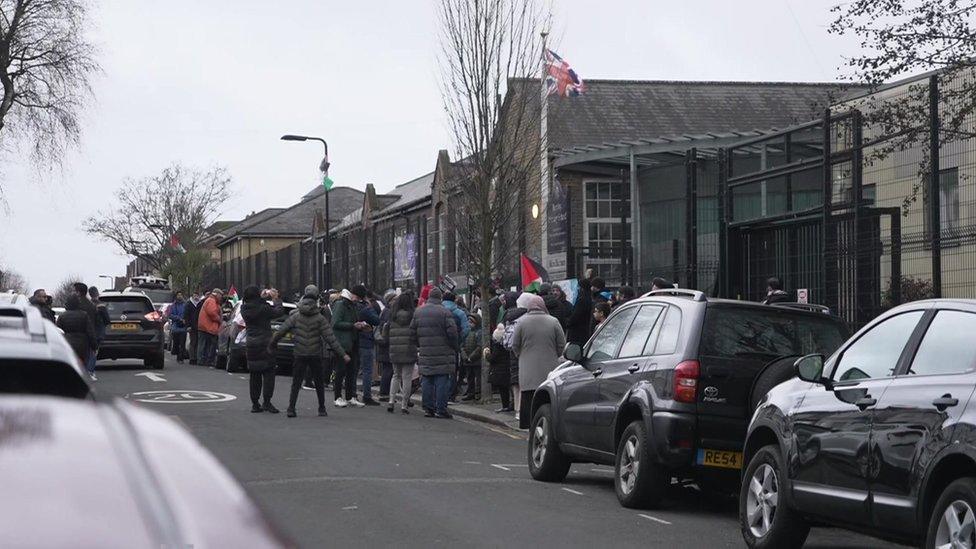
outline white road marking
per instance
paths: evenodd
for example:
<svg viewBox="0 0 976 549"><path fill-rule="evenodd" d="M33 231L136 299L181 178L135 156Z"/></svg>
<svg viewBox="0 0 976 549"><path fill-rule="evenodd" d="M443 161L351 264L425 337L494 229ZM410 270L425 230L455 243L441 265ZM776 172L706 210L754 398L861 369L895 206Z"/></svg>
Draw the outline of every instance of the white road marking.
<svg viewBox="0 0 976 549"><path fill-rule="evenodd" d="M138 376L144 376L148 379L155 382L164 382L167 380L160 374L149 372L141 372L133 375Z"/></svg>
<svg viewBox="0 0 976 549"><path fill-rule="evenodd" d="M248 378L244 376L239 376L238 375L239 379L243 380L247 380Z"/></svg>
<svg viewBox="0 0 976 549"><path fill-rule="evenodd" d="M467 464L476 465L480 465L483 463L476 461L465 461L462 463Z"/></svg>
<svg viewBox="0 0 976 549"><path fill-rule="evenodd" d="M526 464L497 464L503 467L512 468L526 468L529 466Z"/></svg>
<svg viewBox="0 0 976 549"><path fill-rule="evenodd" d="M400 484L412 483L423 484L485 484L508 483L522 483L538 485L538 481L524 477L502 477L480 478L465 477L453 478L388 478L366 477L341 477L320 476L316 477L302 477L245 481L244 484L250 486L299 484L313 482L351 482L355 483L372 482Z"/></svg>
<svg viewBox="0 0 976 549"><path fill-rule="evenodd" d="M490 464L491 466L499 469L505 471L512 471L509 468L499 464Z"/></svg>
<svg viewBox="0 0 976 549"><path fill-rule="evenodd" d="M580 495L580 496L584 495L583 493L569 488L563 487L562 490L576 495Z"/></svg>
<svg viewBox="0 0 976 549"><path fill-rule="evenodd" d="M662 524L667 525L671 525L672 523L668 521L652 516L645 514L639 514L638 516L642 517L649 520Z"/></svg>
<svg viewBox="0 0 976 549"><path fill-rule="evenodd" d="M354 506L347 506L342 508L342 510L358 510L358 506L352 505Z"/></svg>
<svg viewBox="0 0 976 549"><path fill-rule="evenodd" d="M614 469L604 468L591 468L592 473L593 472L610 473L614 473Z"/></svg>

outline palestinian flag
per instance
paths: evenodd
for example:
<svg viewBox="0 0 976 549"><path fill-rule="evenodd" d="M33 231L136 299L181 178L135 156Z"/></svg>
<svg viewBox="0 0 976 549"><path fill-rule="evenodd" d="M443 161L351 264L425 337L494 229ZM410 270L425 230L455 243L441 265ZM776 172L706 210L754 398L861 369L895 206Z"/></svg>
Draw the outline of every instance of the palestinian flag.
<svg viewBox="0 0 976 549"><path fill-rule="evenodd" d="M171 248L181 253L185 253L186 249L182 245L178 236L175 233L171 235L169 244Z"/></svg>
<svg viewBox="0 0 976 549"><path fill-rule="evenodd" d="M238 293L235 286L233 284L229 290L227 296L230 301L232 305L236 307L239 301Z"/></svg>
<svg viewBox="0 0 976 549"><path fill-rule="evenodd" d="M534 293L538 291L540 285L549 279L549 274L539 263L533 260L523 253L520 255L521 277L522 287L524 292L530 292Z"/></svg>

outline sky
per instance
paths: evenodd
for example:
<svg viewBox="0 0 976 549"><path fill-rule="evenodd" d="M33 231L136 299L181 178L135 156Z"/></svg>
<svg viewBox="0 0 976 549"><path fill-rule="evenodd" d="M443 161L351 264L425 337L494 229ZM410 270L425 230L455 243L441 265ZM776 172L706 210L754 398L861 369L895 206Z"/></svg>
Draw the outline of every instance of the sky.
<svg viewBox="0 0 976 549"><path fill-rule="evenodd" d="M0 265L24 274L31 288L51 288L70 275L104 287L103 275L123 275L128 259L110 245L81 231L84 218L110 206L123 179L153 175L174 162L197 167L225 166L233 177L235 193L223 209L221 219L237 219L264 208L290 206L317 184L320 144L279 141L287 133L323 136L330 143L331 178L338 184L362 189L372 182L380 193L432 170L438 149L452 149L437 83L435 0L373 0L365 2L322 0L259 1L255 0L97 0L91 12L92 38L99 48L103 72L94 80L94 99L84 114L82 144L68 154L61 169L39 172L15 155L0 158L7 211L0 210ZM844 55L854 51L855 41L827 34L831 6L839 0L600 0L552 0L554 36L560 53L582 77L648 80L830 81L841 78Z"/></svg>

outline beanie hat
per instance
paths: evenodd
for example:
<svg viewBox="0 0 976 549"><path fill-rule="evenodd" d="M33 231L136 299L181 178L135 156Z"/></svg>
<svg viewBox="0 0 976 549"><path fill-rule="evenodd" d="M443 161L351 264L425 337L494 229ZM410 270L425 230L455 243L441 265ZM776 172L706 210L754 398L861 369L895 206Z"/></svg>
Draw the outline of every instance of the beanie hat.
<svg viewBox="0 0 976 549"><path fill-rule="evenodd" d="M310 284L305 287L304 292L304 296L314 298L319 298L319 291L316 285Z"/></svg>
<svg viewBox="0 0 976 549"><path fill-rule="evenodd" d="M444 297L442 291L438 288L434 287L434 289L433 287L429 293L428 298L429 299L435 299L440 300Z"/></svg>
<svg viewBox="0 0 976 549"><path fill-rule="evenodd" d="M361 299L365 299L368 294L368 290L364 285L360 284L355 286L351 289L351 293L355 295Z"/></svg>

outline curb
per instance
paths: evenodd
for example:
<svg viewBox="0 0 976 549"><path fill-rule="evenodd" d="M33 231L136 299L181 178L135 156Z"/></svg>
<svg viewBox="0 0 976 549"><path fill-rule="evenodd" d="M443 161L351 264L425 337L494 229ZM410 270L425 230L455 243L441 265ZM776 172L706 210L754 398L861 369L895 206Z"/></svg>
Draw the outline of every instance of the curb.
<svg viewBox="0 0 976 549"><path fill-rule="evenodd" d="M464 418L489 424L507 429L513 432L521 432L514 428L507 422L496 414L484 411L477 408L461 404L450 403L449 410L451 414ZM422 405L422 398L418 395L412 395L411 400L418 407Z"/></svg>

